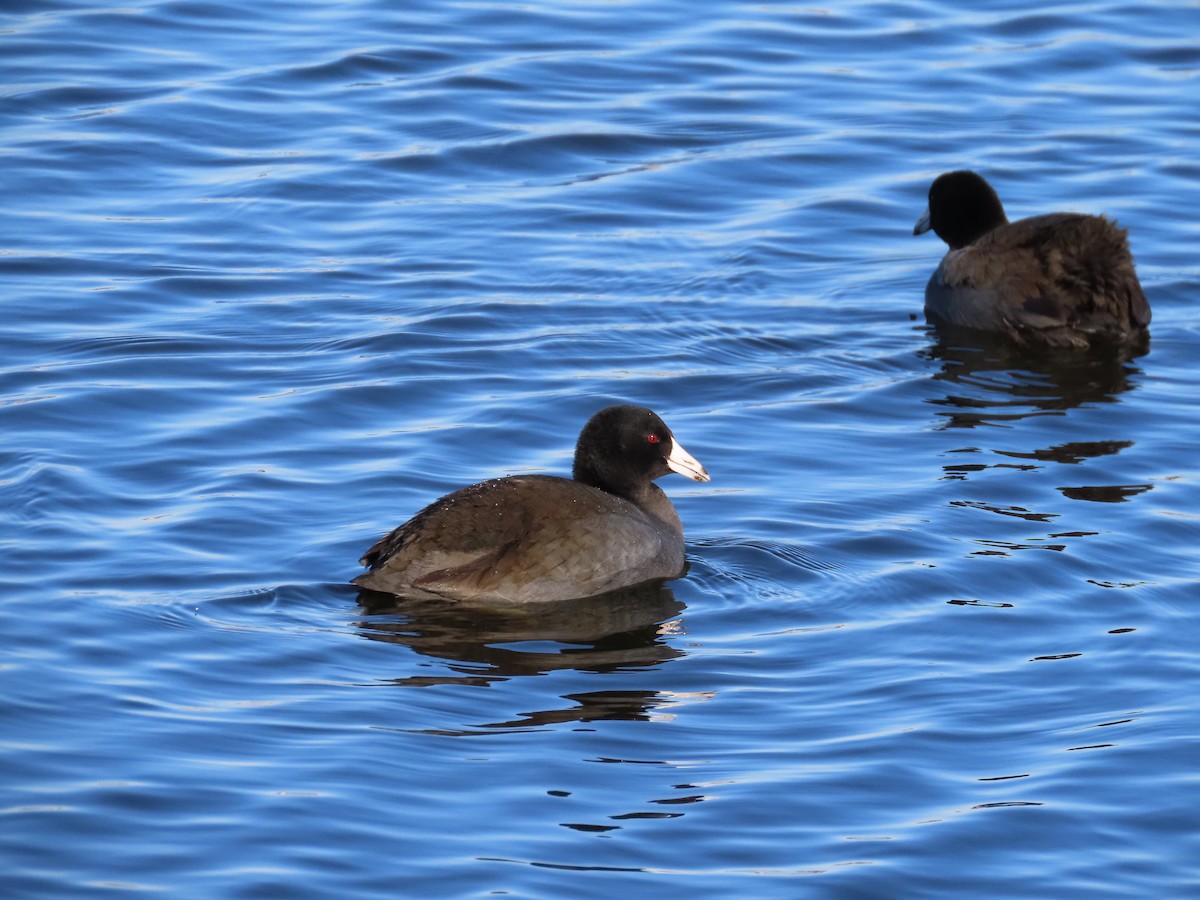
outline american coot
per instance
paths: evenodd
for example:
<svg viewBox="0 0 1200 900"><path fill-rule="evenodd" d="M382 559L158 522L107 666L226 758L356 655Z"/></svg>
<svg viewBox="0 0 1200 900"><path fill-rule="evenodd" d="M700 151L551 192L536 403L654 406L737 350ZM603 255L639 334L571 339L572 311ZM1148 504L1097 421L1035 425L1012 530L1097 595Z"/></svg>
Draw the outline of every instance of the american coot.
<svg viewBox="0 0 1200 900"><path fill-rule="evenodd" d="M662 419L648 408L624 405L599 410L583 427L576 446L572 479L545 475L516 475L489 480L456 491L431 504L371 547L359 562L371 569L353 580L362 588L409 597L439 597L461 602L489 604L524 604L586 597L652 580L678 577L686 570L682 526L671 501L652 480L673 471L703 483L710 480L703 466L682 448Z"/></svg>
<svg viewBox="0 0 1200 900"><path fill-rule="evenodd" d="M1058 212L1009 223L996 192L985 179L973 171L956 171L940 175L930 187L928 209L913 230L916 235L931 229L951 247L925 287L925 312L931 321L1005 334L1020 344L1085 348L1097 343L1124 343L1144 336L1151 319L1150 308L1138 280L1124 230L1105 217Z"/></svg>

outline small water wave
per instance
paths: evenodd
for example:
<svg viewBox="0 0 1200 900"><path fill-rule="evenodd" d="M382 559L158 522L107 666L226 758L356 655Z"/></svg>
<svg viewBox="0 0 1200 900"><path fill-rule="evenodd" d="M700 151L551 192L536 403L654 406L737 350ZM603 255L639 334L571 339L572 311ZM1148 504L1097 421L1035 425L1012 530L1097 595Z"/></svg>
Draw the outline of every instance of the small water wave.
<svg viewBox="0 0 1200 900"><path fill-rule="evenodd" d="M229 895L393 896L397 882L416 894L831 894L960 893L966 870L975 896L1166 895L1198 880L1185 734L1195 733L1195 467L1196 325L1194 85L1200 66L1191 7L850 4L828 9L674 4L325 4L163 0L133 9L10 4L1 105L6 357L0 362L0 505L4 635L5 894L63 894L108 886ZM567 474L579 425L611 401L652 405L714 476L709 485L662 478L686 528L688 575L643 594L517 614L369 602L348 582L369 543L439 495L480 479L524 470ZM1014 218L1063 208L1114 215L1127 229L1155 315L1150 343L1123 356L1040 357L922 323L922 289L945 247L910 235L932 176L965 165L989 174Z"/></svg>

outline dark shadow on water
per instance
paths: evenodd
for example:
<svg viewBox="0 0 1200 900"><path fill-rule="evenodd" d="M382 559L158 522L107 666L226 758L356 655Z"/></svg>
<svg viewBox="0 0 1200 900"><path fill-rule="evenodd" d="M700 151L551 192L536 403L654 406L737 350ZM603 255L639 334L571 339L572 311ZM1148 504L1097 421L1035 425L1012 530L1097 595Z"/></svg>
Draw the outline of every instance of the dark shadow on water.
<svg viewBox="0 0 1200 900"><path fill-rule="evenodd" d="M933 377L945 393L928 401L939 408L940 429L1015 428L1021 421L1042 416L1061 416L1078 407L1120 403L1123 394L1135 389L1142 371L1134 361L1149 351L1148 339L1137 345L1100 347L1087 351L1072 351L1022 348L996 336L972 330L930 326L933 342L918 354L940 365ZM961 459L943 466L944 478L963 479L988 468L1037 469L1049 465L1077 466L1092 460L1116 455L1133 447L1136 435L1122 434L1096 440L1063 442L1023 449L992 449L988 454L1005 460L999 463L978 461L979 446L963 447ZM1060 492L1069 499L1108 503L1124 501L1153 488L1148 483L1059 487ZM1037 518L1024 509L995 509L1005 515Z"/></svg>
<svg viewBox="0 0 1200 900"><path fill-rule="evenodd" d="M354 623L365 639L400 645L448 663L426 675L408 675L392 679L393 684L409 688L449 684L485 686L512 678L566 670L605 672L651 667L685 655L666 640L681 631L675 618L685 607L662 583L644 585L595 597L521 608L469 609L447 603L404 600L388 595L362 591L357 598L366 615ZM679 701L655 690L599 690L561 695L571 706L523 712L518 717L456 729L417 729L424 733L452 736L469 736L550 725L608 720L647 720L665 715L661 710Z"/></svg>
<svg viewBox="0 0 1200 900"><path fill-rule="evenodd" d="M653 666L684 654L666 641L676 624L668 622L685 608L670 589L658 582L589 598L512 608L466 608L446 602L405 599L363 590L357 598L367 615L355 623L364 638L403 645L423 655L449 661L456 675L408 676L394 682L409 686L467 682L484 684L499 679L569 669L602 672L623 668Z"/></svg>
<svg viewBox="0 0 1200 900"><path fill-rule="evenodd" d="M1151 490L1154 485L1146 484L1130 484L1128 485L1115 485L1064 487L1059 488L1060 492L1065 496L1071 499L1108 503L1124 502L1140 494Z"/></svg>
<svg viewBox="0 0 1200 900"><path fill-rule="evenodd" d="M447 736L470 736L501 731L512 731L538 727L577 723L586 723L606 720L647 721L668 716L664 710L676 701L654 690L607 690L562 695L561 699L570 701L576 705L560 709L537 710L522 713L518 718L480 724L471 728L456 729L434 728L414 729L420 733Z"/></svg>
<svg viewBox="0 0 1200 900"><path fill-rule="evenodd" d="M944 428L973 428L981 426L997 426L1031 416L1060 414L1084 404L1111 403L1134 387L1134 378L1142 372L1132 361L1148 352L1148 346L1099 348L1086 352L1024 349L996 336L968 329L930 328L934 342L919 352L922 357L939 362L941 370L932 376L946 388L946 396L930 401L943 408ZM1091 450L1084 449L1082 456L1096 456L1095 448ZM1039 452L1054 456L1054 449ZM1069 447L1064 451L1067 455L1075 451Z"/></svg>

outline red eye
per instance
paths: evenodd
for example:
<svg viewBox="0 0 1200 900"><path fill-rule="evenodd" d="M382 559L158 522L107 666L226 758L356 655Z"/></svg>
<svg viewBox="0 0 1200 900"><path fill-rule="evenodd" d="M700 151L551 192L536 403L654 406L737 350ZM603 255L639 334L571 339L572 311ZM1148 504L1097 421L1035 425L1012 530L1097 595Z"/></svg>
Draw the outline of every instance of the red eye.
<svg viewBox="0 0 1200 900"><path fill-rule="evenodd" d="M659 443L660 439L658 435L653 433L651 433L646 436L646 439L649 443L654 444Z"/></svg>

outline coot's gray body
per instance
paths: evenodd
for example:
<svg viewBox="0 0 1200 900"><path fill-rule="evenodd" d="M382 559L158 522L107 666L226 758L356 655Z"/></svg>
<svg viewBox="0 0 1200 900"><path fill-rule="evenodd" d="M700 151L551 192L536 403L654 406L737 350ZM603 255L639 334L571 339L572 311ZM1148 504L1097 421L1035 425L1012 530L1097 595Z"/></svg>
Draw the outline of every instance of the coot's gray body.
<svg viewBox="0 0 1200 900"><path fill-rule="evenodd" d="M925 287L925 311L930 321L1002 334L1023 345L1084 348L1104 343L1127 343L1145 336L1151 317L1150 308L1137 277L1125 230L1103 216L1054 212L1009 223L995 190L979 175L967 170L939 175L929 190L929 208L913 230L916 235L932 229L951 247Z"/></svg>
<svg viewBox="0 0 1200 900"><path fill-rule="evenodd" d="M586 597L648 581L678 577L686 570L682 526L672 503L652 480L673 470L701 482L709 480L706 470L677 443L663 421L647 408L620 406L599 411L585 426L577 443L573 479L544 475L508 476L469 486L437 500L371 547L360 561L371 569L353 580L363 588L410 597L439 597L454 601L487 604L525 604Z"/></svg>

